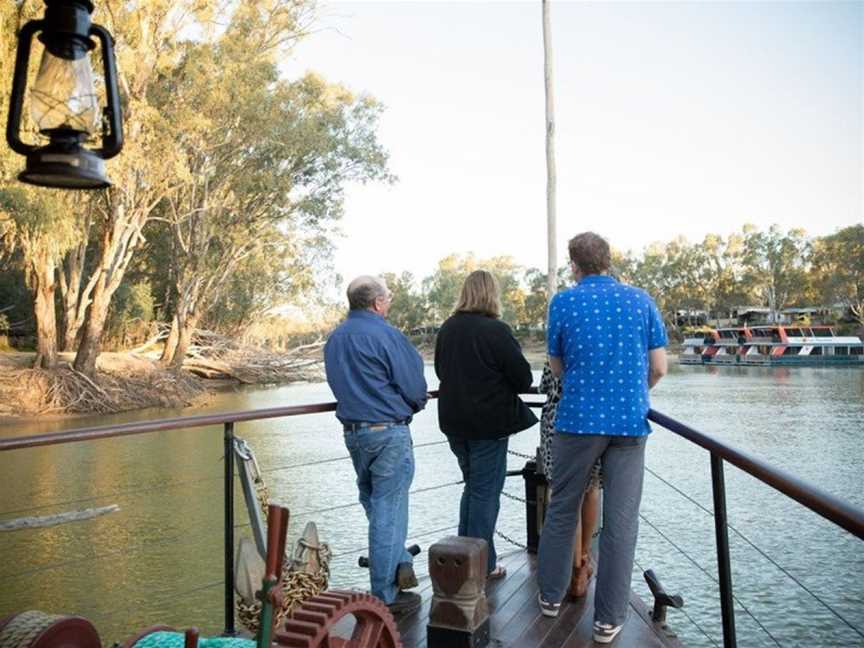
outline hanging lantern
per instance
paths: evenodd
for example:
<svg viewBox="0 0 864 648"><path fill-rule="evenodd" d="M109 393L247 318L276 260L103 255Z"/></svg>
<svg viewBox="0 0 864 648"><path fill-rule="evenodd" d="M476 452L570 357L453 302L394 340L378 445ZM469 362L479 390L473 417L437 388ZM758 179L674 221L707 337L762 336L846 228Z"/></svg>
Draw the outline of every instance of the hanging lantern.
<svg viewBox="0 0 864 648"><path fill-rule="evenodd" d="M26 157L26 168L19 176L20 181L41 186L74 189L96 189L111 186L106 174L104 161L118 154L123 145L122 122L112 36L106 29L90 22L94 4L89 0L45 0L45 18L25 23L18 36L18 45L6 135L9 146L16 152ZM35 34L44 47L37 77L30 90L30 109L32 119L41 134L48 139L48 144L41 146L24 143L20 137L22 110L27 82L31 43ZM95 46L94 38L100 42L107 101L104 121L98 103L89 53ZM101 138L101 148L88 148L83 145L97 138Z"/></svg>

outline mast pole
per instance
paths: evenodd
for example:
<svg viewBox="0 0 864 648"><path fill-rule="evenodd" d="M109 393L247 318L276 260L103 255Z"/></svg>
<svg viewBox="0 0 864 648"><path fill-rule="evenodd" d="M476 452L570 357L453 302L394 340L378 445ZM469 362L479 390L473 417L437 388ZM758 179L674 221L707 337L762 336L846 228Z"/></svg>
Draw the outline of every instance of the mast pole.
<svg viewBox="0 0 864 648"><path fill-rule="evenodd" d="M546 186L547 222L547 251L548 267L547 284L548 304L557 290L557 235L556 212L556 171L554 149L554 104L552 74L552 51L549 0L542 0L543 35L544 53L545 109L545 138L547 181Z"/></svg>

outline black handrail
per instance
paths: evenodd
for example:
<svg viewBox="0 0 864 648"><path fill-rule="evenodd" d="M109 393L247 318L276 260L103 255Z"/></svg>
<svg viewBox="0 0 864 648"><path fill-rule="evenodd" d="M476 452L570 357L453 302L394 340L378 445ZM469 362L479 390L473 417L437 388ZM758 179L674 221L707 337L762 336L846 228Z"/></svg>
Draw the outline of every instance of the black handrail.
<svg viewBox="0 0 864 648"><path fill-rule="evenodd" d="M712 453L796 501L864 541L864 511L819 488L734 447L719 441L653 409L648 411L648 419Z"/></svg>

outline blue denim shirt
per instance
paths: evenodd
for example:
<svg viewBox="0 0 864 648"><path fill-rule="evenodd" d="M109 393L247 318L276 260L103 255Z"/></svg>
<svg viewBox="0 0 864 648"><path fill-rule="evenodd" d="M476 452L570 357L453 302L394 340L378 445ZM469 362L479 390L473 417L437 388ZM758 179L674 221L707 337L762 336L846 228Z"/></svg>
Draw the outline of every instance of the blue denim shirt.
<svg viewBox="0 0 864 648"><path fill-rule="evenodd" d="M548 326L548 354L561 359L564 367L562 394L555 422L555 431L565 433L620 436L642 436L651 433L646 417L649 407L648 384L648 351L667 345L667 337L663 321L654 302L644 290L616 282L614 278L603 275L588 275L575 286L556 295L551 302Z"/></svg>
<svg viewBox="0 0 864 648"><path fill-rule="evenodd" d="M411 416L425 407L428 398L422 358L404 335L385 321L382 317L368 310L352 310L345 321L336 328L328 339L324 351L327 381L337 400L336 417L343 422L381 422L410 420Z"/></svg>

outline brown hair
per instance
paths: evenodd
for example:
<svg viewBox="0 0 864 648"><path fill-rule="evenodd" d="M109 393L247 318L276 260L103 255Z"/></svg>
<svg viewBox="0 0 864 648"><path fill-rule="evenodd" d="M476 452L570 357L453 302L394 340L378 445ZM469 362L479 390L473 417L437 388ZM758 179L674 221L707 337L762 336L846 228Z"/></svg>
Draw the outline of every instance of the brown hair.
<svg viewBox="0 0 864 648"><path fill-rule="evenodd" d="M607 241L593 232L584 232L573 237L568 244L568 248L570 259L577 267L582 275L592 275L601 274L609 270L611 263L611 256L610 247Z"/></svg>
<svg viewBox="0 0 864 648"><path fill-rule="evenodd" d="M463 285L460 297L453 312L467 312L478 313L495 318L499 318L502 310L499 293L499 286L497 280L490 272L483 270L476 270L468 275Z"/></svg>

